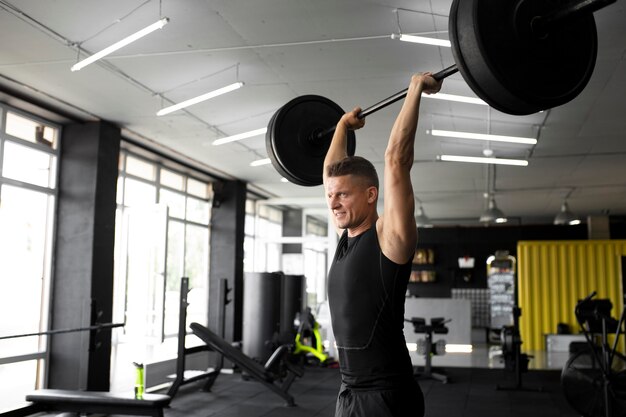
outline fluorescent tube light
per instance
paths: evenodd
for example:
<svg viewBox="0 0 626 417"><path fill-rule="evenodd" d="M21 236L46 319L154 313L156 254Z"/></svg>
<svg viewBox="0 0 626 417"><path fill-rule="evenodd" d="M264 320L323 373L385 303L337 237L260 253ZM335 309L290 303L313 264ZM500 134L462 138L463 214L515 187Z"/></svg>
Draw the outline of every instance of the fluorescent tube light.
<svg viewBox="0 0 626 417"><path fill-rule="evenodd" d="M164 26L169 22L169 18L165 17L158 21L135 33L98 52L77 63L71 67L71 71L77 71L90 64L119 49Z"/></svg>
<svg viewBox="0 0 626 417"><path fill-rule="evenodd" d="M488 105L486 102L479 98L473 97L455 95L442 93L438 93L436 94L426 94L422 96L427 98L459 102L466 103L484 105Z"/></svg>
<svg viewBox="0 0 626 417"><path fill-rule="evenodd" d="M265 134L267 131L267 127L254 130L218 139L213 142L213 145L220 145L231 142L236 141L243 139L261 135Z"/></svg>
<svg viewBox="0 0 626 417"><path fill-rule="evenodd" d="M472 353L473 351L473 346L470 344L446 344L445 349L446 353Z"/></svg>
<svg viewBox="0 0 626 417"><path fill-rule="evenodd" d="M445 344L445 353L473 353L473 346L470 344ZM408 352L417 352L417 343L406 342Z"/></svg>
<svg viewBox="0 0 626 417"><path fill-rule="evenodd" d="M434 136L458 138L464 139L481 140L504 142L534 145L537 143L537 139L531 138L508 136L475 133L438 130L433 129L429 133Z"/></svg>
<svg viewBox="0 0 626 417"><path fill-rule="evenodd" d="M227 86L193 98L186 100L182 102L162 109L157 112L157 116L160 116L168 114L180 109L196 104L201 102L218 96L241 88L245 84L242 82L237 82Z"/></svg>
<svg viewBox="0 0 626 417"><path fill-rule="evenodd" d="M250 163L250 166L259 166L266 165L271 163L271 160L268 158L264 158L266 159L262 159L254 161Z"/></svg>
<svg viewBox="0 0 626 417"><path fill-rule="evenodd" d="M451 47L451 42L448 40L444 40L433 38L418 36L402 34L393 33L390 38L402 41L416 43L432 45L438 46Z"/></svg>
<svg viewBox="0 0 626 417"><path fill-rule="evenodd" d="M527 160L506 159L502 158L484 157L456 156L458 155L440 155L439 159L442 161L459 162L479 163L492 164L512 165L519 166L525 166L529 165Z"/></svg>

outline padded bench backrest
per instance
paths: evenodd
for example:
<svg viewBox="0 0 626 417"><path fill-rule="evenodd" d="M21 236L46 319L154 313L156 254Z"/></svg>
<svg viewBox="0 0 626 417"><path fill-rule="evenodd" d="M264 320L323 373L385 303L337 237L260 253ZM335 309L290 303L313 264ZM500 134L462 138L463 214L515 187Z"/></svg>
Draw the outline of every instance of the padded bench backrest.
<svg viewBox="0 0 626 417"><path fill-rule="evenodd" d="M238 349L231 345L222 338L204 326L194 322L189 325L194 334L195 334L213 349L220 353L257 378L265 380L271 380L271 378L265 371L263 366L246 355Z"/></svg>

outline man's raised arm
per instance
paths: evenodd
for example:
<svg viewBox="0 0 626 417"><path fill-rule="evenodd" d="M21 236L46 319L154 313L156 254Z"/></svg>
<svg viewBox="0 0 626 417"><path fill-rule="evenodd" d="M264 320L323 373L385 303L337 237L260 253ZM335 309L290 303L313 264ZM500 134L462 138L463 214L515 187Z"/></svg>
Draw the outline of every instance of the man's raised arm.
<svg viewBox="0 0 626 417"><path fill-rule="evenodd" d="M417 234L414 216L414 198L410 175L410 171L414 160L414 144L421 96L423 92L429 94L439 92L442 83L435 80L430 73L413 75L406 97L392 129L385 155L383 214L380 221L378 230L381 248L386 257L399 264L405 264L414 252L417 239Z"/></svg>

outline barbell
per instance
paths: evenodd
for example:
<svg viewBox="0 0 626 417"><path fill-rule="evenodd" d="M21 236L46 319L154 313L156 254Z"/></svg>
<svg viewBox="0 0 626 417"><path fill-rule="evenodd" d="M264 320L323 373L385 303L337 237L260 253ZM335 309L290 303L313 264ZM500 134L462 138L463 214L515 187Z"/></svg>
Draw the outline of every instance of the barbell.
<svg viewBox="0 0 626 417"><path fill-rule="evenodd" d="M475 94L496 110L513 115L526 115L562 105L574 99L586 86L594 69L597 53L597 35L593 13L617 0L453 0L448 22L454 65L434 74L435 79L440 80L459 72ZM328 98L317 95L304 95L291 100L275 112L269 123L266 135L266 149L274 168L290 182L305 186L316 186L322 183L323 162L337 122L345 112L341 107ZM357 117L363 118L405 97L409 89L405 89L360 112ZM355 155L355 133L349 130L347 140L347 155Z"/></svg>
<svg viewBox="0 0 626 417"><path fill-rule="evenodd" d="M52 335L85 331L101 331L99 330L126 326L125 323L101 323L90 326L77 328L58 329L39 332L19 334L3 336L0 336L0 340L17 338L37 336Z"/></svg>

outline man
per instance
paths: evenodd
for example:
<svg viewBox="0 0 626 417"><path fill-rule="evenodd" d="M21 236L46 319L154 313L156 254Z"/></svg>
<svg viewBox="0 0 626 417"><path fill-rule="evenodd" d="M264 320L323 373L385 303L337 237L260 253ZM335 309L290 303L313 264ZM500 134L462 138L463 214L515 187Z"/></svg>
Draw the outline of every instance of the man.
<svg viewBox="0 0 626 417"><path fill-rule="evenodd" d="M377 214L378 178L374 166L362 157L347 157L347 130L362 128L366 122L357 118L359 108L345 114L338 123L324 162L323 182L331 215L341 236L329 275L328 297L343 382L337 400L336 417L421 417L424 413L423 395L413 376L413 371L403 332L404 307L405 295L411 267L411 260L416 248L417 234L414 216L414 199L410 175L414 157L414 144L421 93L437 93L442 86L428 73L413 75L404 103L392 129L385 154L384 183L384 207L382 217Z"/></svg>

